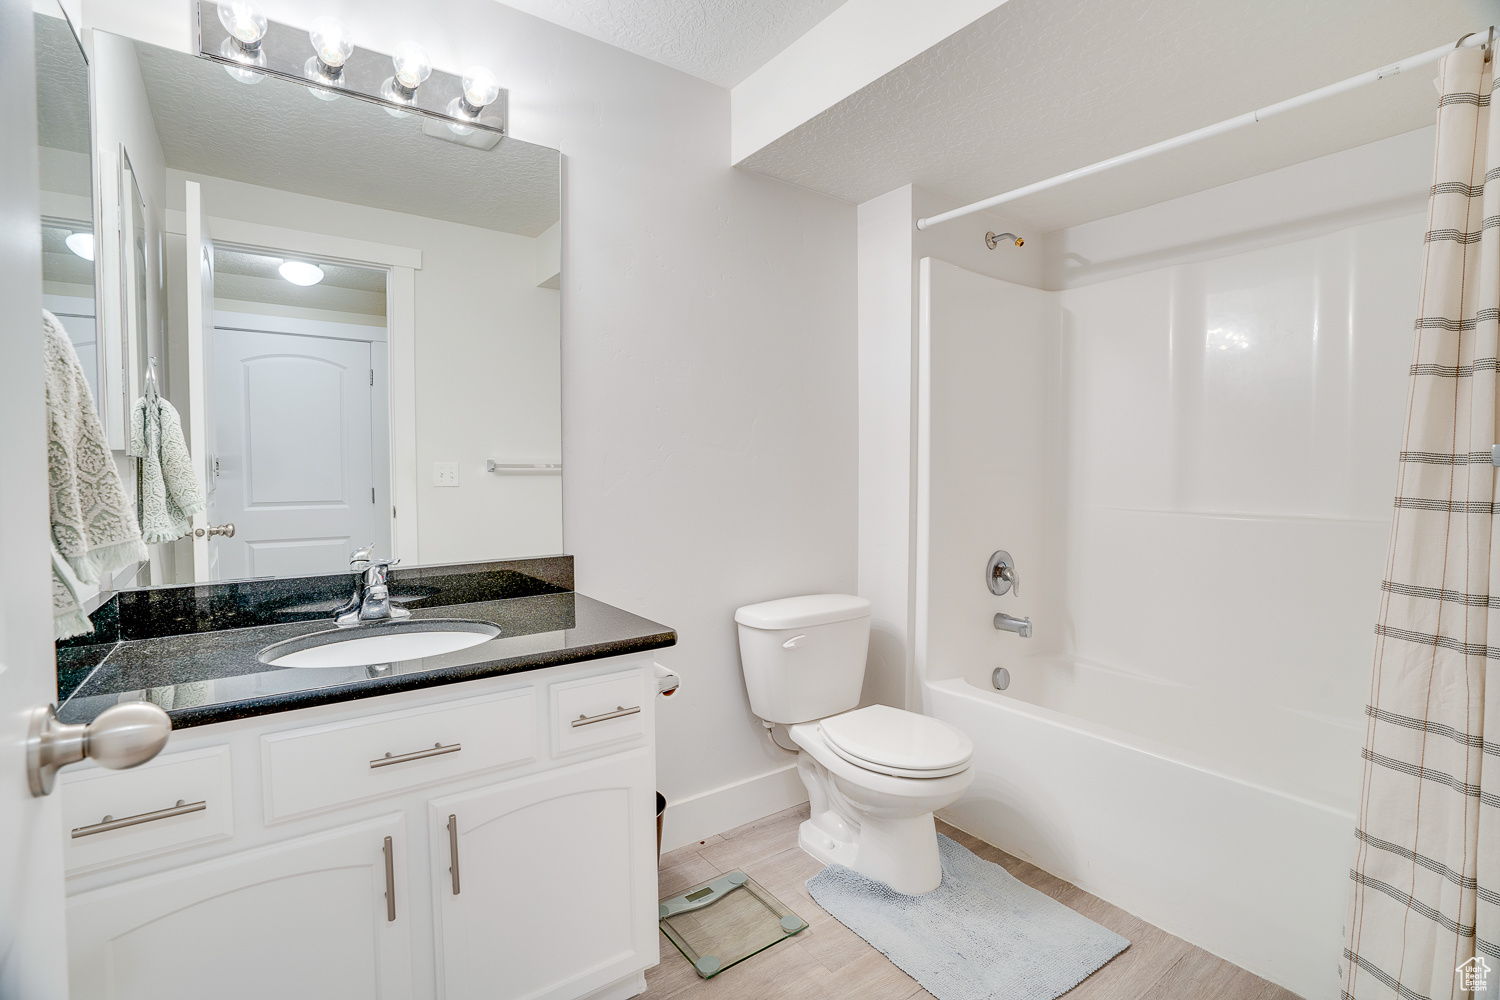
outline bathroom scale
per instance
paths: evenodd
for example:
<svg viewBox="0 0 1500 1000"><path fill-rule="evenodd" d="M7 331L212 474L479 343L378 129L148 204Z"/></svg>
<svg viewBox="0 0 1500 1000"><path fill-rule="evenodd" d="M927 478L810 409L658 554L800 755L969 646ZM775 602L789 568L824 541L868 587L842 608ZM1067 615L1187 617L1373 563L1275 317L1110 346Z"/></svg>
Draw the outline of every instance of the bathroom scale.
<svg viewBox="0 0 1500 1000"><path fill-rule="evenodd" d="M742 871L734 870L659 902L660 929L694 967L700 977L707 979L806 928L808 924Z"/></svg>

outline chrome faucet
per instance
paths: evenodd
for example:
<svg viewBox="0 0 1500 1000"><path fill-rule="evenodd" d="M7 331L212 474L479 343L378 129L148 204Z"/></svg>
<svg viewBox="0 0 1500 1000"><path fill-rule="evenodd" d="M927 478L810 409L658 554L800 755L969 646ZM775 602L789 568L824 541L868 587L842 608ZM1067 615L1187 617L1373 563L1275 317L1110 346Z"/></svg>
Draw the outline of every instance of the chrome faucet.
<svg viewBox="0 0 1500 1000"><path fill-rule="evenodd" d="M399 559L373 559L373 543L351 554L350 567L354 574L354 589L348 601L335 612L336 626L347 627L373 622L394 620L410 617L409 611L391 603L387 578L389 568L399 564Z"/></svg>
<svg viewBox="0 0 1500 1000"><path fill-rule="evenodd" d="M1022 638L1031 638L1033 629L1030 617L1020 618L1001 612L994 615L993 624L995 629L1014 632Z"/></svg>

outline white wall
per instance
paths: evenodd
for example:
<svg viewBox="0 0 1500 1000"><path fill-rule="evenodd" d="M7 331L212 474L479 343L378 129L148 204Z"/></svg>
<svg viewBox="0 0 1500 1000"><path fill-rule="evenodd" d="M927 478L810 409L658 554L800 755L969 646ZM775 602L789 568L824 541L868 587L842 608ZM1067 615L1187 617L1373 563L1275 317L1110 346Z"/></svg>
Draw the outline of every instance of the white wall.
<svg viewBox="0 0 1500 1000"><path fill-rule="evenodd" d="M909 184L858 206L859 546L858 593L872 601L871 645L863 701L914 707L918 702L913 669L916 589L916 391L918 328L918 260L925 256L940 257L979 273L1025 285L1041 286L1045 252L1033 234L994 212L981 212L946 226L918 232L915 219L958 207L955 202ZM988 231L1015 231L1028 241L1024 248L1003 242L992 252L984 241Z"/></svg>
<svg viewBox="0 0 1500 1000"><path fill-rule="evenodd" d="M452 0L423 4L330 0L314 9L297 0L267 0L267 16L300 26L322 12L344 18L364 44L387 52L407 37L421 42L443 69L490 64L510 90L513 135L560 149L564 155L563 289L564 539L576 559L579 591L674 626L681 641L659 657L683 675L683 688L659 712L659 782L669 801L667 847L712 833L798 801L801 786L747 709L731 615L738 605L798 593L852 590L856 584L856 348L855 213L852 206L728 168L729 100L727 91L486 0ZM87 23L187 50L187 9L175 0L92 0L84 6Z"/></svg>
<svg viewBox="0 0 1500 1000"><path fill-rule="evenodd" d="M323 233L420 250L423 266L415 272L416 331L417 520L420 561L427 564L557 553L563 549L561 483L556 476L496 476L485 471L485 461L553 463L561 459L559 377L559 292L536 286L537 240L481 228L339 202L170 169L166 172L169 209L182 210L186 180L200 182L206 215L307 232ZM434 487L434 462L460 462L460 487Z"/></svg>

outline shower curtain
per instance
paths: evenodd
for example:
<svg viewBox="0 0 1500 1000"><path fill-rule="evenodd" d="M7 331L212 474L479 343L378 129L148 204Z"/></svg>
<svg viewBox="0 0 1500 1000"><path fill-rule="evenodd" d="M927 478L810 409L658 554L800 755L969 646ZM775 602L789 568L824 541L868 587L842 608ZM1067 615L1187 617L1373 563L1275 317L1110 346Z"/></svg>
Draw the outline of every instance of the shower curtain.
<svg viewBox="0 0 1500 1000"><path fill-rule="evenodd" d="M1491 104L1493 69L1481 49L1456 49L1441 65L1435 174L1431 195L1405 434L1368 705L1361 790L1343 962L1343 996L1355 1000L1500 1000L1500 666L1491 666L1500 656L1500 540L1495 534L1496 474L1490 448L1500 440L1497 422L1497 334L1500 330L1500 127Z"/></svg>

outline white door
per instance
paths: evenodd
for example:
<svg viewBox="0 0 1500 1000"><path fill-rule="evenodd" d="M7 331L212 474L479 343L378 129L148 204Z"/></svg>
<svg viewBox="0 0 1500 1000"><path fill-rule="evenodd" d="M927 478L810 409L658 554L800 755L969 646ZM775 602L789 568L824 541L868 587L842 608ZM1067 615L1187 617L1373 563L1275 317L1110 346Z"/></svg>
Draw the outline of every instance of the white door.
<svg viewBox="0 0 1500 1000"><path fill-rule="evenodd" d="M404 822L397 814L73 896L68 901L68 959L73 1000L263 1000L270 998L403 1000L412 994L409 912L413 903L406 889Z"/></svg>
<svg viewBox="0 0 1500 1000"><path fill-rule="evenodd" d="M201 185L188 180L185 184L185 262L184 287L187 291L188 411L187 415L189 446L206 492L207 507L193 518L193 570L195 582L206 582L223 579L217 568L219 553L218 536L208 534L208 527L221 523L217 515L216 436L215 415L211 400L214 298L213 247L202 206Z"/></svg>
<svg viewBox="0 0 1500 1000"><path fill-rule="evenodd" d="M434 801L429 806L434 884L440 901L438 917L440 997L444 1000L548 1000L581 996L657 961L654 801L654 768L649 748Z"/></svg>
<svg viewBox="0 0 1500 1000"><path fill-rule="evenodd" d="M55 701L57 688L51 625L43 380L36 119L32 5L18 0L0 1L0 88L9 98L0 102L0 131L6 151L0 158L0 310L0 342L5 345L4 363L0 365L0 532L0 999L65 1000L67 989L62 912L62 867L59 805L56 796L33 798L28 791L24 747L31 710Z"/></svg>
<svg viewBox="0 0 1500 1000"><path fill-rule="evenodd" d="M278 333L220 329L214 332L215 377L211 397L217 425L218 483L216 517L236 525L234 537L218 539L220 578L305 576L347 571L350 551L372 542L378 555L390 553L389 518L377 500L372 443L374 375L370 342Z"/></svg>

